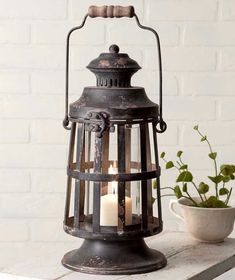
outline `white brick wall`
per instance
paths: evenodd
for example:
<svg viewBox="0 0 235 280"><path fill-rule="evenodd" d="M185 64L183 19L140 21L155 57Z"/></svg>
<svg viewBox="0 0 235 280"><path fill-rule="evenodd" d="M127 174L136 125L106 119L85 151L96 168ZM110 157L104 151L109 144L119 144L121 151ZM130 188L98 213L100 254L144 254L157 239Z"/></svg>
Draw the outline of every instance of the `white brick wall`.
<svg viewBox="0 0 235 280"><path fill-rule="evenodd" d="M61 222L63 217L68 134L60 125L64 114L65 37L70 28L79 24L89 5L117 4L124 5L133 4L142 22L155 28L159 33L162 42L164 81L164 115L169 127L168 131L159 137L160 151L166 150L172 156L179 149L184 149L186 158L199 178L206 175L212 164L207 157L208 150L191 128L197 122L207 132L219 154L220 162L235 162L235 32L235 0L122 0L118 1L106 0L40 0L0 0L0 168L0 247L4 253L4 246L10 242L17 248L26 244L43 244L43 242L60 242L72 240L63 233ZM144 86L150 98L157 102L157 57L154 38L150 33L139 30L133 20L125 19L89 19L86 28L72 37L71 66L71 100L77 99L85 85L95 85L94 76L84 67L101 52L106 51L111 43L120 43L121 50L127 52L144 68L133 77L133 84ZM182 225L167 211L168 199L164 198L163 204L166 229L181 229ZM165 187L173 183L173 175L167 174L163 171L162 182Z"/></svg>

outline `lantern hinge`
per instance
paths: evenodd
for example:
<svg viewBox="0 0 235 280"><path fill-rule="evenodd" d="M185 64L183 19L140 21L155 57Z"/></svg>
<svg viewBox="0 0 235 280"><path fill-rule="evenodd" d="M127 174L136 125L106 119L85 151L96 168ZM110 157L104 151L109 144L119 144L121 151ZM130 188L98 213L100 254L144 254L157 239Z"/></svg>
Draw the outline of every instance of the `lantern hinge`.
<svg viewBox="0 0 235 280"><path fill-rule="evenodd" d="M115 131L114 130L114 126L110 126L109 119L109 115L105 112L89 112L85 118L84 120L85 124L85 129L86 131L95 132L98 138L100 138L102 137L104 132L108 130L111 132Z"/></svg>

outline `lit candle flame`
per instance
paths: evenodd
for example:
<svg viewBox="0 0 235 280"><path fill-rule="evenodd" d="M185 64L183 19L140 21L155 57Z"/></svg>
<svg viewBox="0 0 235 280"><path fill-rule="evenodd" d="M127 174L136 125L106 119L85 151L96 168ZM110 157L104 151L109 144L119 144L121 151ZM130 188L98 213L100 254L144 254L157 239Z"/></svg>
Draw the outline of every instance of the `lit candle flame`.
<svg viewBox="0 0 235 280"><path fill-rule="evenodd" d="M117 193L118 183L117 181L113 181L112 180L111 185L112 194L116 194ZM111 164L108 171L110 175L111 174L117 174L117 172L116 168L113 168L112 164Z"/></svg>

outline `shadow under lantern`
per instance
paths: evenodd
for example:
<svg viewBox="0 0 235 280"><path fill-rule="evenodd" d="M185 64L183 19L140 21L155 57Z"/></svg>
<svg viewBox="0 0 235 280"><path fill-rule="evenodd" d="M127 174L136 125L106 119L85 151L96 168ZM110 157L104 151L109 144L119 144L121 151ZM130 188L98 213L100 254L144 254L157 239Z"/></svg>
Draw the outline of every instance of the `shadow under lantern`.
<svg viewBox="0 0 235 280"><path fill-rule="evenodd" d="M141 25L132 7L108 6L99 7L91 6L81 25L71 30L68 35L67 40L66 87L66 115L63 123L65 128L71 130L67 173L68 177L64 223L64 229L68 234L85 239L81 247L65 254L61 263L68 268L77 271L96 274L127 274L142 273L158 269L166 265L166 259L163 254L148 247L145 243L143 238L157 234L162 231L162 221L160 187L160 170L158 157L157 134L166 131L166 125L162 118L162 76L160 42L156 31L151 28ZM93 17L134 17L139 27L153 32L157 40L159 64L160 86L160 94L159 105L155 104L147 97L144 88L131 86L131 76L140 69L139 65L125 53L120 53L118 45L112 45L107 53L103 53L96 59L90 62L87 68L96 75L97 86L85 87L81 97L75 102L70 104L68 113L69 42L72 32L83 27L88 16ZM157 189L152 189L152 181L157 179Z"/></svg>

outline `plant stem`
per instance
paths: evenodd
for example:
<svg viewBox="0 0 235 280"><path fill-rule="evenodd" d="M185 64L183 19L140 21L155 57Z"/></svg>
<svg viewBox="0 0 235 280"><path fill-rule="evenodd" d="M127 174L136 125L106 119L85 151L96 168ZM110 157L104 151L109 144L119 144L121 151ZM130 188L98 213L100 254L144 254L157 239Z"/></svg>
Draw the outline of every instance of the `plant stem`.
<svg viewBox="0 0 235 280"><path fill-rule="evenodd" d="M177 161L177 163L179 166L180 168L181 166L181 165L179 161Z"/></svg>
<svg viewBox="0 0 235 280"><path fill-rule="evenodd" d="M202 201L203 202L204 202L203 198L198 189L195 183L192 181L192 183L197 191Z"/></svg>
<svg viewBox="0 0 235 280"><path fill-rule="evenodd" d="M228 195L226 200L225 203L227 206L232 192L232 188L231 188Z"/></svg>
<svg viewBox="0 0 235 280"><path fill-rule="evenodd" d="M182 160L181 155L179 158L180 162L182 165L186 165ZM187 169L188 171L188 168Z"/></svg>
<svg viewBox="0 0 235 280"><path fill-rule="evenodd" d="M188 200L189 198L194 204L194 205L198 206L197 202L194 200L188 192L186 192L188 196Z"/></svg>
<svg viewBox="0 0 235 280"><path fill-rule="evenodd" d="M175 168L180 172L180 169L173 163ZM166 164L167 162L167 161L164 157L163 159Z"/></svg>
<svg viewBox="0 0 235 280"><path fill-rule="evenodd" d="M183 196L181 197L188 199L193 202L194 205L198 207L198 205L196 201L190 196L188 192L187 193L188 197L186 196L181 195Z"/></svg>
<svg viewBox="0 0 235 280"><path fill-rule="evenodd" d="M213 159L214 163L215 170L215 174L216 178L218 176L218 172L217 163L216 159ZM215 183L216 198L218 199L219 198L218 191L218 183ZM213 153L213 151L210 143L208 139L207 140L207 136L205 140L206 141L209 147L211 153ZM199 130L198 128L197 131L201 137L205 137Z"/></svg>
<svg viewBox="0 0 235 280"><path fill-rule="evenodd" d="M173 194L168 194L164 195L161 195L161 197L163 197L174 196L175 198L175 195Z"/></svg>
<svg viewBox="0 0 235 280"><path fill-rule="evenodd" d="M207 199L206 194L204 194L205 202Z"/></svg>
<svg viewBox="0 0 235 280"><path fill-rule="evenodd" d="M164 187L159 189L163 190L166 189L170 189L174 191L174 188L170 187Z"/></svg>

